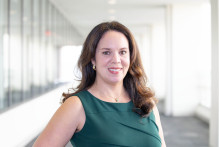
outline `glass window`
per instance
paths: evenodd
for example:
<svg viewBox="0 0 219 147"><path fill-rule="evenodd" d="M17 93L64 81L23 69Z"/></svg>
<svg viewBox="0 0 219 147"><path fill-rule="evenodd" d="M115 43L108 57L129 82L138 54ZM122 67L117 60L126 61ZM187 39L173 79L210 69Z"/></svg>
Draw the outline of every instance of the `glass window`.
<svg viewBox="0 0 219 147"><path fill-rule="evenodd" d="M40 93L40 69L39 58L40 54L39 43L39 39L40 33L39 35L40 24L39 7L39 0L34 0L33 3L33 35L33 45L32 52L33 72L32 74L33 78L32 87L32 91L34 96Z"/></svg>
<svg viewBox="0 0 219 147"><path fill-rule="evenodd" d="M56 16L56 10L54 6L52 4L51 10L52 8L51 13L52 14L51 18L52 16L51 23L52 21L51 26L51 33L52 31L51 35L52 39L51 37L52 45L52 68L53 80L52 78L53 84L57 82L58 81L57 72L58 74L58 69L57 67L59 66L56 66L60 63L58 63L59 61L57 59L58 53L57 49L58 45L57 47L55 40L56 42L55 30L56 32L55 28L56 30L56 19L55 14Z"/></svg>
<svg viewBox="0 0 219 147"><path fill-rule="evenodd" d="M23 83L22 81L23 95L23 99L26 99L31 97L31 84L32 80L31 76L32 72L31 68L32 64L31 59L32 61L31 39L32 39L31 32L31 13L32 15L31 6L31 1L29 0L23 0L23 5L22 23L23 21L22 30L22 51L23 55L22 62L22 75Z"/></svg>
<svg viewBox="0 0 219 147"><path fill-rule="evenodd" d="M67 41L65 40L71 40L69 35L70 31L69 29L71 25L55 7L51 4L49 0L0 0L0 111L13 105L23 102L24 100L32 98L54 87L58 80L58 70L59 66L58 53L58 47L66 45Z"/></svg>
<svg viewBox="0 0 219 147"><path fill-rule="evenodd" d="M6 93L9 86L8 85L8 48L9 43L8 30L8 19L7 15L8 9L8 4L7 0L1 0L0 3L0 110L5 108L8 107L9 103L8 102L7 93Z"/></svg>
<svg viewBox="0 0 219 147"><path fill-rule="evenodd" d="M47 32L47 17L48 19L47 12L47 4L48 4L46 0L43 0L41 3L41 34L40 38L41 36L40 46L41 50L40 55L41 74L41 85L42 91L46 91L47 81L47 75L46 70L47 68L45 63L46 63L47 54L46 53L47 49L46 51L46 45L47 41L46 38L48 34L49 36L49 32Z"/></svg>
<svg viewBox="0 0 219 147"><path fill-rule="evenodd" d="M11 93L9 96L10 100L10 104L15 104L21 101L22 101L22 70L21 72L22 64L22 59L21 40L21 0L11 0L10 3L10 9L9 14L10 22L9 26L10 32L10 38L9 61L9 69L10 67L9 74L9 80L10 78L9 85L9 93Z"/></svg>
<svg viewBox="0 0 219 147"><path fill-rule="evenodd" d="M48 38L47 54L47 71L48 77L49 87L52 87L54 78L53 75L53 68L54 64L53 57L53 52L52 37L52 7L51 3L49 3L48 8L48 24L47 31L49 32L47 36Z"/></svg>

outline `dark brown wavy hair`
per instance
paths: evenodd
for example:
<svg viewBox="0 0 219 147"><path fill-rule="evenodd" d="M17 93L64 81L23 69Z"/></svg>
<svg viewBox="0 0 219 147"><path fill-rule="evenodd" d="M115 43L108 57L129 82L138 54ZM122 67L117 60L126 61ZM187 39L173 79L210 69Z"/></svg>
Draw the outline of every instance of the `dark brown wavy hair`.
<svg viewBox="0 0 219 147"><path fill-rule="evenodd" d="M132 34L129 29L120 23L115 21L111 22L104 22L94 27L87 37L83 45L83 48L80 57L78 61L78 66L82 74L80 81L80 84L76 87L74 92L70 93L64 93L61 95L65 98L61 99L63 103L68 98L81 91L86 90L91 87L94 83L96 75L96 72L92 68L91 58L95 58L96 49L99 42L104 33L108 31L116 31L121 33L125 35L128 40L129 44L130 56L130 66L126 76L123 81L123 84L130 97L134 104L135 108L132 110L137 113L143 117L147 116L151 111L154 105L157 101L151 89L147 85L147 78L143 68L138 48L134 38Z"/></svg>

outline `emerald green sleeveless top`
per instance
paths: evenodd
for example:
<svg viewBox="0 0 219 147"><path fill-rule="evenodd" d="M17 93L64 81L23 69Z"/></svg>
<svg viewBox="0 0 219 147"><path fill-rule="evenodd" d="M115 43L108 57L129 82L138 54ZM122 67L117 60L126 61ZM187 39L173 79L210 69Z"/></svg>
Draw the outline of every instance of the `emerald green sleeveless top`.
<svg viewBox="0 0 219 147"><path fill-rule="evenodd" d="M86 118L85 123L81 131L74 134L70 141L74 147L161 147L161 140L158 133L159 131L157 126L155 122L155 117L152 110L149 116L144 118L140 117L137 113L133 112L134 105L132 101L125 103L116 103L106 102L101 100L97 98L87 91L82 91L74 95L78 96L82 103L83 107L85 111Z"/></svg>

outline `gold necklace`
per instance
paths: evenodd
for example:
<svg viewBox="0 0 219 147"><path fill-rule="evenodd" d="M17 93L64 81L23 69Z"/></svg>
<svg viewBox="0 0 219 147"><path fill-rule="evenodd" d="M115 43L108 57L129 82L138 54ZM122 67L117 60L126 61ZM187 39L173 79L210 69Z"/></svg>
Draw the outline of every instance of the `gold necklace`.
<svg viewBox="0 0 219 147"><path fill-rule="evenodd" d="M119 97L112 98L115 100L115 102L119 102L119 99L122 94L122 91L120 95L119 96Z"/></svg>
<svg viewBox="0 0 219 147"><path fill-rule="evenodd" d="M116 103L120 102L119 101L119 99L122 94L122 91L120 95L118 96L120 97L112 98L114 97L110 97L115 100Z"/></svg>
<svg viewBox="0 0 219 147"><path fill-rule="evenodd" d="M108 98L114 99L117 104L119 101L119 99L122 94L122 91L121 94L117 97L110 97Z"/></svg>

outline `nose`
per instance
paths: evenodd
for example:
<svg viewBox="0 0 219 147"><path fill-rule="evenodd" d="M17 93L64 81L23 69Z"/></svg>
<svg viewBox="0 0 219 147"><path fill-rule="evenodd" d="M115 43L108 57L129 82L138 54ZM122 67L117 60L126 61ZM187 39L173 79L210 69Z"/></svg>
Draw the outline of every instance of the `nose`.
<svg viewBox="0 0 219 147"><path fill-rule="evenodd" d="M121 61L119 53L115 52L117 53L114 53L112 59L112 63L116 64L114 63L120 63Z"/></svg>

